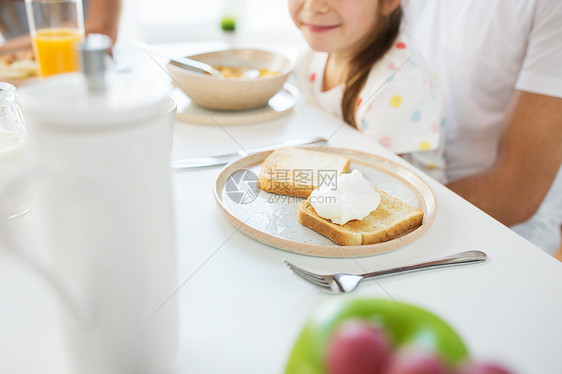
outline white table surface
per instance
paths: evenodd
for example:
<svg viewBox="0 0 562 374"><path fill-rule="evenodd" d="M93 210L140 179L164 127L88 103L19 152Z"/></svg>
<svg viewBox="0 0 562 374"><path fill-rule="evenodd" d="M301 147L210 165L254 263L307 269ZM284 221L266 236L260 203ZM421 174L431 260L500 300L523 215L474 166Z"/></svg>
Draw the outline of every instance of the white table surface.
<svg viewBox="0 0 562 374"><path fill-rule="evenodd" d="M383 255L354 259L336 259L312 257L286 252L260 243L235 230L215 202L212 190L221 167L174 171L173 180L176 218L178 290L174 296L179 303L181 321L177 373L282 373L293 343L312 310L323 302L336 297L383 297L416 304L435 312L453 326L466 343L474 358L502 361L519 373L557 374L562 372L562 357L559 353L562 340L562 264L441 185L418 171L435 192L438 207L434 223L420 239L400 249ZM0 373L66 373L67 368L60 335L56 327L56 300L45 285L9 254L0 250ZM176 122L172 159L222 153L301 137L318 136L329 138L329 145L357 149L386 157L404 165L408 164L354 130L306 103L300 103L292 113L278 119L258 124L223 127ZM355 272L370 271L443 256L469 249L481 249L489 255L487 263L406 274L363 283L353 294L346 296L328 296L294 275L283 264L283 259L308 269L326 273L340 271Z"/></svg>

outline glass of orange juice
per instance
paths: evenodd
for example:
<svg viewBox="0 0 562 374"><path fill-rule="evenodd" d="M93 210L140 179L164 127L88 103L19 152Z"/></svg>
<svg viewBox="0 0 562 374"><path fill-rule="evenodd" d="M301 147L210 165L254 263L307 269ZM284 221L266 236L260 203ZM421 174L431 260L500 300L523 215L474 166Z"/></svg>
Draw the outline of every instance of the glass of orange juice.
<svg viewBox="0 0 562 374"><path fill-rule="evenodd" d="M25 0L27 16L35 54L39 69L39 76L46 77L56 74L80 71L80 57L77 48L84 35L84 25L82 0Z"/></svg>

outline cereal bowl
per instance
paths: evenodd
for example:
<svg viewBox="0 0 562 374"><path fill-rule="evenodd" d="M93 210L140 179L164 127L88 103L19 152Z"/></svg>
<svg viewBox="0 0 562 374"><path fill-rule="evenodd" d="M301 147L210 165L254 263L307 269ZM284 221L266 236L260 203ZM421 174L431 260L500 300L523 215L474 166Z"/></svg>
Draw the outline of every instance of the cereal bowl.
<svg viewBox="0 0 562 374"><path fill-rule="evenodd" d="M168 63L167 68L175 83L197 104L206 108L217 110L244 110L259 107L267 104L270 98L274 96L281 89L293 69L293 65L289 59L278 53L264 50L250 49L229 49L187 56L191 59L202 62L212 66L222 72L219 77L208 74L192 71L176 65L172 62ZM231 73L240 69L254 69L260 71L260 77L229 77Z"/></svg>

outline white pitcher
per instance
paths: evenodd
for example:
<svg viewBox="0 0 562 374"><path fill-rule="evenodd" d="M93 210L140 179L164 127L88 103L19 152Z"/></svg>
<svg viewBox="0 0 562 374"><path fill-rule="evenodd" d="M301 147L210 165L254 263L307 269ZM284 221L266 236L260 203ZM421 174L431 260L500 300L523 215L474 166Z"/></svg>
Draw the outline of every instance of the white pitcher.
<svg viewBox="0 0 562 374"><path fill-rule="evenodd" d="M18 184L31 183L34 194L31 216L38 244L48 252L48 262L41 262L30 256L14 233L20 231L8 226L21 224L13 220L3 223L2 235L7 245L22 258L56 290L63 304L62 322L74 373L86 374L167 373L172 368L177 341L177 305L174 298L168 299L176 287L174 228L170 163L170 155L176 106L168 96L168 85L144 80L134 73L105 72L99 68L105 46L99 49L99 40L86 42L83 52L86 75L79 73L61 75L20 88L20 105L28 128L30 157L35 168L31 174L12 183Z"/></svg>

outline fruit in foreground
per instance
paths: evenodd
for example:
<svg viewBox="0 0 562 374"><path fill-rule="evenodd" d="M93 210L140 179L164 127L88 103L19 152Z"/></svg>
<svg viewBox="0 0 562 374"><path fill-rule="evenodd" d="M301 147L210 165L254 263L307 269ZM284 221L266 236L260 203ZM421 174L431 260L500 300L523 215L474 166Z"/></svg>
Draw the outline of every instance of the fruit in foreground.
<svg viewBox="0 0 562 374"><path fill-rule="evenodd" d="M341 324L331 339L327 351L327 366L329 374L368 374L379 373L386 365L390 357L391 351L391 347L382 329L376 327L361 320L351 319Z"/></svg>
<svg viewBox="0 0 562 374"><path fill-rule="evenodd" d="M395 351L410 347L420 351L433 353L441 360L446 367L458 367L468 359L468 351L462 340L449 325L431 312L415 306L390 300L380 299L337 299L323 305L314 312L303 329L294 346L285 369L285 374L332 374L327 370L336 368L329 357L329 351L332 347L332 339L343 323L351 319L360 320L370 325L380 327Z"/></svg>
<svg viewBox="0 0 562 374"><path fill-rule="evenodd" d="M443 362L439 357L432 353L412 352L398 352L393 358L388 369L384 374L448 374L449 372L446 368Z"/></svg>
<svg viewBox="0 0 562 374"><path fill-rule="evenodd" d="M512 374L511 371L496 363L488 362L469 362L458 374Z"/></svg>

